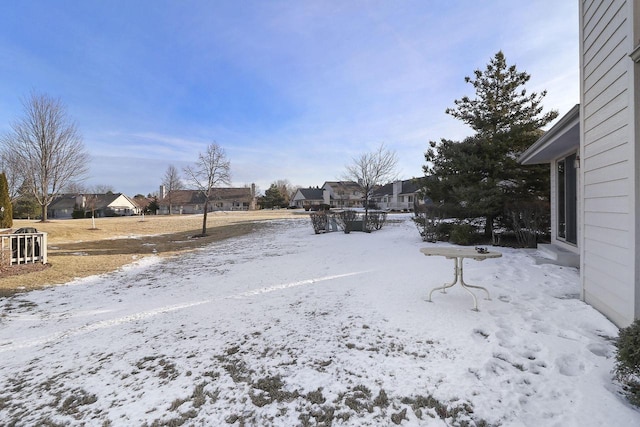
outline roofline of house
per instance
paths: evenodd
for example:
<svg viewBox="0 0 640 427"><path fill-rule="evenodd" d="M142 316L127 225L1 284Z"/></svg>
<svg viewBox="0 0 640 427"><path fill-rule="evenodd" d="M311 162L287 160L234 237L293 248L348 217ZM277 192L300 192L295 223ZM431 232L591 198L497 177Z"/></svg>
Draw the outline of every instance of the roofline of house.
<svg viewBox="0 0 640 427"><path fill-rule="evenodd" d="M548 131L518 157L518 162L522 164L529 164L548 163L550 159L542 153L555 141L569 131L575 126L579 126L580 120L580 104L577 104L567 113ZM570 148L568 145L566 151L570 151L573 147L572 143ZM575 145L576 149L579 145L579 138Z"/></svg>

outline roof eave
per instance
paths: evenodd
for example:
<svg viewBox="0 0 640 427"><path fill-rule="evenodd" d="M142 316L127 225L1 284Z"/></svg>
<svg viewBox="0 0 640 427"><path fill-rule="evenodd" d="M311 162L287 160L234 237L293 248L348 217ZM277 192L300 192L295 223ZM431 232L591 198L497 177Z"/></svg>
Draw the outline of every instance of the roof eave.
<svg viewBox="0 0 640 427"><path fill-rule="evenodd" d="M550 163L556 159L573 151L579 148L580 140L579 132L580 120L580 105L576 104L573 108L558 121L555 125L518 157L518 162L524 165L529 165Z"/></svg>

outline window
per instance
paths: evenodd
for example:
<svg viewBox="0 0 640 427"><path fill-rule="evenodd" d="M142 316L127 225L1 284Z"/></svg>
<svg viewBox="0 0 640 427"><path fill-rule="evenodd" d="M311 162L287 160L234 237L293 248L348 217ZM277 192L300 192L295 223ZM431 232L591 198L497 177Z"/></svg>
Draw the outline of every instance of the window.
<svg viewBox="0 0 640 427"><path fill-rule="evenodd" d="M570 243L577 244L577 172L575 166L577 155L575 153L557 162L557 217L558 221L557 232L558 237Z"/></svg>

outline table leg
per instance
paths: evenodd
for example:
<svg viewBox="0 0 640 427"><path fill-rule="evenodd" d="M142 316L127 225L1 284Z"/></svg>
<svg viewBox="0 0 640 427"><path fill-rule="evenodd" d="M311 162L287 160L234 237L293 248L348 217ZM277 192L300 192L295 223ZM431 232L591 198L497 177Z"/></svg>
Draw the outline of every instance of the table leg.
<svg viewBox="0 0 640 427"><path fill-rule="evenodd" d="M474 300L474 310L479 311L477 307L477 299L475 295L469 288L481 289L485 291L487 295L487 300L491 300L489 292L486 288L480 286L470 285L464 282L463 273L463 258L460 259L459 268L460 284L465 290L471 294Z"/></svg>
<svg viewBox="0 0 640 427"><path fill-rule="evenodd" d="M429 294L428 301L431 302L431 296L434 291L438 290L442 290L443 293L446 293L446 289L447 289L453 286L458 282L459 274L459 270L458 259L454 257L454 278L453 282L449 283L445 283L444 286L438 287L432 289Z"/></svg>

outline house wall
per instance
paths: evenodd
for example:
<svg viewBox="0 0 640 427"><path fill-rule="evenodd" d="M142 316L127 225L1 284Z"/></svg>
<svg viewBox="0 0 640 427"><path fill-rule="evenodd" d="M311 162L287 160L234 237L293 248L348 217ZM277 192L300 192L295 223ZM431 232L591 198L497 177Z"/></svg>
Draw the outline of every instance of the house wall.
<svg viewBox="0 0 640 427"><path fill-rule="evenodd" d="M635 290L635 319L640 318L640 261L637 260L640 253L640 93L640 62L634 62L632 66L633 78L632 76L633 109L632 118L633 134L632 144L634 155L633 159L635 163L634 170L634 199L633 204L635 221L633 222L634 229L633 233L635 266L634 272ZM636 53L640 42L640 3L636 1L632 4L633 33L632 40L635 40ZM637 57L633 60L639 61Z"/></svg>
<svg viewBox="0 0 640 427"><path fill-rule="evenodd" d="M341 208L362 207L362 199L363 195L359 192L354 193L349 191L343 194L337 193L334 189L329 183L325 183L322 188L324 190L323 195L325 204L333 206L337 208Z"/></svg>
<svg viewBox="0 0 640 427"><path fill-rule="evenodd" d="M636 197L638 189L635 126L634 62L628 57L634 47L634 0L597 1L586 0L580 2L581 128L581 159L580 178L583 193L581 259L581 274L583 298L620 326L627 326L637 317L639 308L636 223Z"/></svg>
<svg viewBox="0 0 640 427"><path fill-rule="evenodd" d="M108 207L110 209L117 215L122 215L126 216L133 215L137 214L137 208L128 198L123 195L118 196Z"/></svg>

